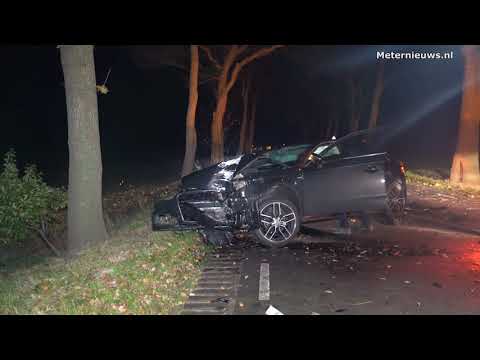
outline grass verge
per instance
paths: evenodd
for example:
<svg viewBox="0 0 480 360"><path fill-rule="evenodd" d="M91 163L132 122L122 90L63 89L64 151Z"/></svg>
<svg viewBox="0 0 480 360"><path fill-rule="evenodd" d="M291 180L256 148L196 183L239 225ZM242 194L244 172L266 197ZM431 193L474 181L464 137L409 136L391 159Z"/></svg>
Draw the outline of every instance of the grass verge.
<svg viewBox="0 0 480 360"><path fill-rule="evenodd" d="M114 234L109 242L89 249L76 258L68 262L57 258L40 258L30 257L16 260L0 268L0 314L158 314L162 315L179 313L190 292L194 287L200 272L200 264L209 250L195 233L152 232L143 217L139 217Z"/></svg>
<svg viewBox="0 0 480 360"><path fill-rule="evenodd" d="M452 184L449 179L443 176L436 172L427 170L408 170L406 174L407 183L416 184L436 188L443 191L461 193L468 196L473 195L480 195L480 189L477 189L469 187Z"/></svg>

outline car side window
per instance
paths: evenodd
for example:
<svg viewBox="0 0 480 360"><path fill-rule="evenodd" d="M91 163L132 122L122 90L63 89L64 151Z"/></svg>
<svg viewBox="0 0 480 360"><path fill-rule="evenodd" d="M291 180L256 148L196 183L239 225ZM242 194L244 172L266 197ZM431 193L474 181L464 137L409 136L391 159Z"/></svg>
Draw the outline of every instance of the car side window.
<svg viewBox="0 0 480 360"><path fill-rule="evenodd" d="M340 150L339 150L338 146L333 146L321 155L323 159L335 158L339 157L341 154Z"/></svg>
<svg viewBox="0 0 480 360"><path fill-rule="evenodd" d="M323 145L314 150L314 154L326 160L331 160L339 158L342 154L339 147L335 145L329 148L328 147L328 146Z"/></svg>

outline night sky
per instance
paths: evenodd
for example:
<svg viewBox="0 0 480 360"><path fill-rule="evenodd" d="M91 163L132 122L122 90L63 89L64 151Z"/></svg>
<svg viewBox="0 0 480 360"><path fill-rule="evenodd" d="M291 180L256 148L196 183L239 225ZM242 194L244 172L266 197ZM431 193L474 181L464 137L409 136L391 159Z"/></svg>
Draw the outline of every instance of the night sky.
<svg viewBox="0 0 480 360"><path fill-rule="evenodd" d="M385 63L385 89L381 104L380 123L394 125L397 129L395 140L401 155L406 161L419 166L448 167L454 150L460 106L463 63L459 46L343 46L289 46L254 64L259 97L258 102L256 144L294 144L320 141L329 116L333 116L347 123L349 115L346 81L348 75L353 74L361 79L366 91L367 102L362 115L363 126L368 120L371 94L375 85L376 50L411 50L443 52L454 51L454 60L390 60ZM172 158L180 161L183 157L185 131L184 127L188 96L185 73L177 69L156 65L157 50L144 46L140 48L97 46L95 50L97 83L102 84L110 67L111 72L107 85L111 92L106 95L99 95L99 113L105 178L118 178L127 173L131 178L148 172L150 167L153 178ZM50 183L65 184L68 164L67 121L63 77L58 50L53 46L2 46L0 71L3 82L0 111L3 125L0 134L0 155L12 147L16 149L20 163L37 163ZM201 140L207 139L213 103L210 84L201 88L197 121L201 142L199 150L200 156L208 156L209 146ZM238 88L231 96L231 110L239 108ZM338 136L346 131L341 127Z"/></svg>

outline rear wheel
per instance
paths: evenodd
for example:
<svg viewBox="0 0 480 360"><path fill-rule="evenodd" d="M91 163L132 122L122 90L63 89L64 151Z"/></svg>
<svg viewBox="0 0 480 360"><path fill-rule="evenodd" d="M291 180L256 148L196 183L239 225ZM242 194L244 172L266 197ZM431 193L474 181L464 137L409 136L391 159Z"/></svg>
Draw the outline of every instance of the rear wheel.
<svg viewBox="0 0 480 360"><path fill-rule="evenodd" d="M269 247L281 247L286 245L295 239L300 227L299 213L297 207L291 202L286 200L274 199L263 200L259 205L260 227L254 233L258 241L262 244Z"/></svg>
<svg viewBox="0 0 480 360"><path fill-rule="evenodd" d="M402 223L404 219L405 214L406 198L406 187L402 179L398 178L388 184L387 189L386 210L386 214L387 222L392 225L397 225Z"/></svg>

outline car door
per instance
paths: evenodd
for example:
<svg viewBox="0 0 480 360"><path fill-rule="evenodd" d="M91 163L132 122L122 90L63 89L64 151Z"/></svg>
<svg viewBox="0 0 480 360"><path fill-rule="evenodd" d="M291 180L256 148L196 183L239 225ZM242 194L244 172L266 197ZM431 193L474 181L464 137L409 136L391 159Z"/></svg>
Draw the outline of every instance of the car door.
<svg viewBox="0 0 480 360"><path fill-rule="evenodd" d="M360 156L350 156L342 151L341 146L334 146L327 156L323 156L323 160L316 165L310 164L303 169L303 181L304 213L305 217L317 217L346 212L353 212L379 210L384 206L385 194L385 181L384 176L385 154L371 154Z"/></svg>

